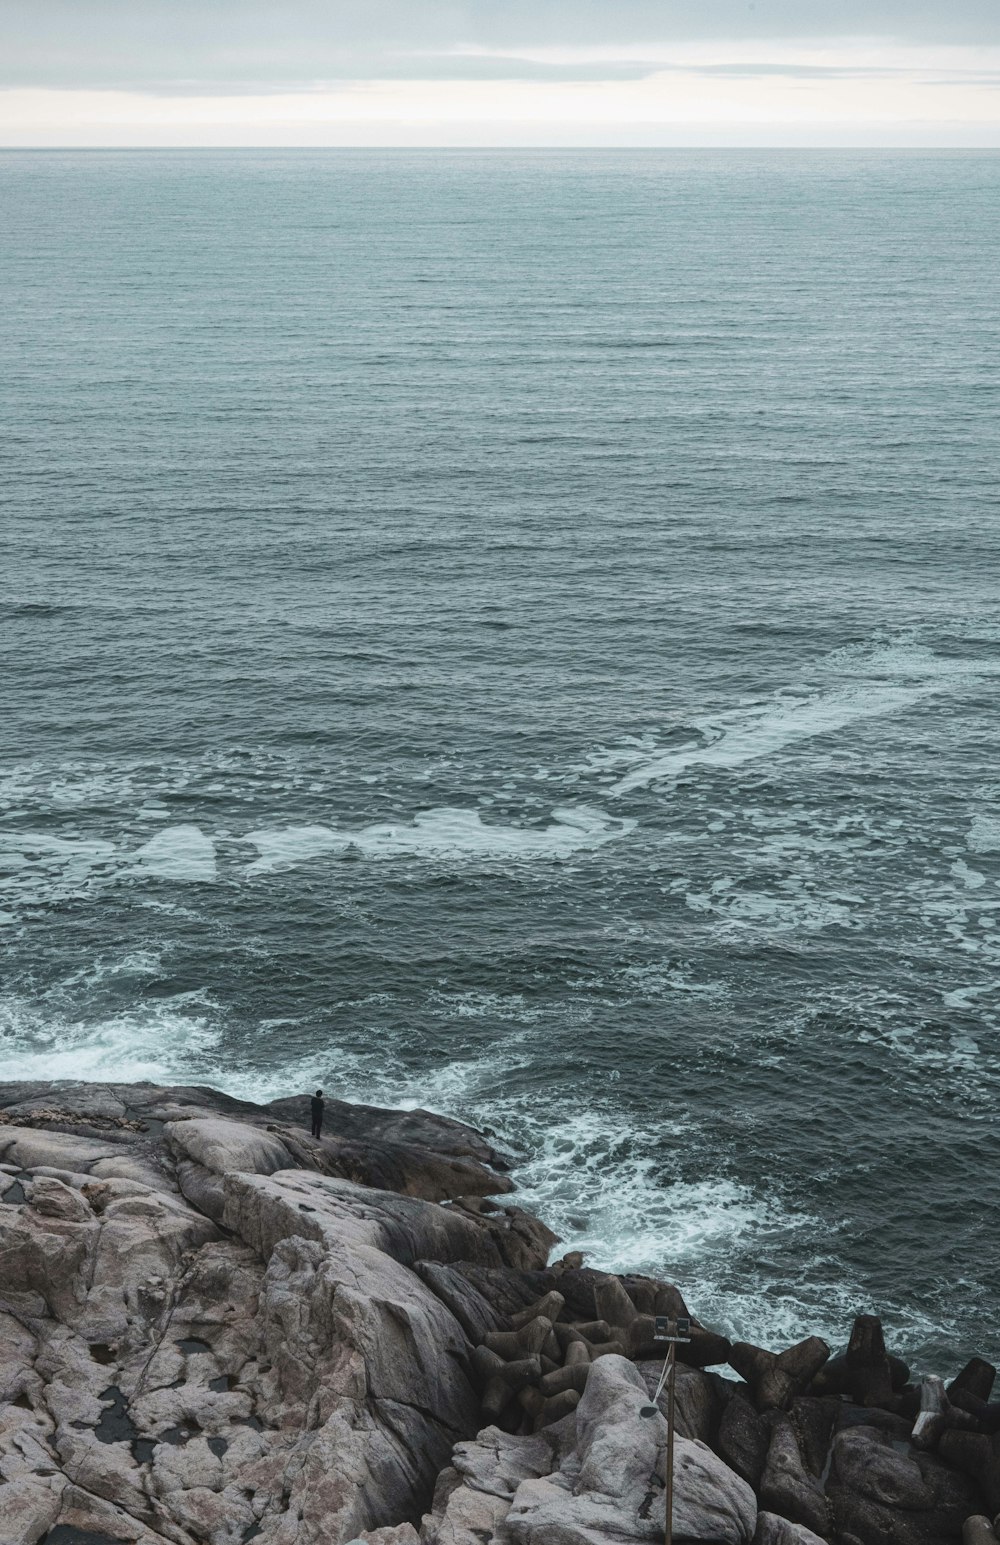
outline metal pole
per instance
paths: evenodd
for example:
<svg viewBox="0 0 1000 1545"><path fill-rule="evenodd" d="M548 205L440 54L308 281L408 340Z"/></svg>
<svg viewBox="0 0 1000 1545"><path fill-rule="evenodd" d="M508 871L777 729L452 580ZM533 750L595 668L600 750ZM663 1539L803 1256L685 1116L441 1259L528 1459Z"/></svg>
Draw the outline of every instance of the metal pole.
<svg viewBox="0 0 1000 1545"><path fill-rule="evenodd" d="M673 1465L674 1443L674 1406L676 1345L671 1343L668 1353L668 1376L667 1380L668 1402L667 1419L668 1423L665 1484L665 1545L672 1545L673 1537Z"/></svg>

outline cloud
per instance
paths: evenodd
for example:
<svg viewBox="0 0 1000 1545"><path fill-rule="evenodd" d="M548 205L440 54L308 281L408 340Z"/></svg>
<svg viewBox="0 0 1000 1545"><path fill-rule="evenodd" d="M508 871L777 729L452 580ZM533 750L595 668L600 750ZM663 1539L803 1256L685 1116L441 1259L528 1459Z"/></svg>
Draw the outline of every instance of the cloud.
<svg viewBox="0 0 1000 1545"><path fill-rule="evenodd" d="M775 142L950 143L994 144L1000 136L1000 7L995 0L841 0L837 8L807 0L510 0L316 0L8 0L0 18L0 144L526 144Z"/></svg>
<svg viewBox="0 0 1000 1545"><path fill-rule="evenodd" d="M565 0L368 0L362 7L353 0L7 0L0 14L0 85L150 89L172 83L213 83L217 87L308 84L317 80L411 78L433 61L429 79L466 69L465 79L490 78L500 59L525 77L558 79L604 67L609 79L640 70L678 44L765 43L778 39L877 36L913 46L1000 46L1000 6L991 0L839 0L836 8L816 0ZM567 45L589 58L566 59Z"/></svg>

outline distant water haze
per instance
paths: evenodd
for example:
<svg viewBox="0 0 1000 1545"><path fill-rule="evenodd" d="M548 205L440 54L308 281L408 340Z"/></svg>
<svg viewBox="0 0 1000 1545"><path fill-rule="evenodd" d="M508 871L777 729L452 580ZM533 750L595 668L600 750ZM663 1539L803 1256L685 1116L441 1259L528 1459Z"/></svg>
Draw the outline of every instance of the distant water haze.
<svg viewBox="0 0 1000 1545"><path fill-rule="evenodd" d="M208 1082L253 1098L305 1091L435 1109L491 1128L519 1149L518 1194L597 1264L675 1278L706 1322L775 1345L817 1330L838 1344L857 1310L883 1313L894 1348L942 1372L976 1351L996 1359L1000 942L997 547L1000 158L972 153L193 153L0 156L5 320L0 727L1 1076Z"/></svg>

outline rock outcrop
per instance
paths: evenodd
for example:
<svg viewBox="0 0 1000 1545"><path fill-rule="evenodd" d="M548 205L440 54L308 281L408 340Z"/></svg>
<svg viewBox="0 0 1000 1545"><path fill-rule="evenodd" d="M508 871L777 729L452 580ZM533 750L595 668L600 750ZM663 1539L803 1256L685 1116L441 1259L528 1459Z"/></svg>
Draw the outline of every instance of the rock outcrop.
<svg viewBox="0 0 1000 1545"><path fill-rule="evenodd" d="M886 1350L879 1321L861 1315L840 1358L815 1337L779 1353L729 1341L696 1321L671 1283L593 1271L576 1255L549 1263L555 1236L511 1201L510 1158L474 1130L425 1112L394 1112L327 1102L328 1136L310 1138L306 1098L257 1106L208 1089L74 1084L0 1084L0 1545L348 1545L625 1545L664 1537L667 1426L657 1316L692 1318L675 1376L674 1539L726 1545L985 1545L1000 1503L1000 1432L991 1365L974 1358L946 1390L938 1379L911 1386L906 1366ZM706 1370L726 1363L739 1379Z"/></svg>

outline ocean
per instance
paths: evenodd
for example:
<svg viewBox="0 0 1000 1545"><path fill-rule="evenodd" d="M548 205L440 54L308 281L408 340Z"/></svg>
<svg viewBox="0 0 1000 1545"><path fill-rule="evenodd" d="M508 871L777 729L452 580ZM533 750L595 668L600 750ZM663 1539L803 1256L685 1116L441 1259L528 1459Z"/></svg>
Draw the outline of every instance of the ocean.
<svg viewBox="0 0 1000 1545"><path fill-rule="evenodd" d="M279 152L9 153L0 156L3 436L0 445L0 1077L206 1082L261 1100L321 1085L336 1097L433 1108L490 1129L518 1150L517 1192L595 1265L676 1279L704 1322L775 1347L814 1331L841 1345L857 1310L882 1314L891 1346L921 1368L949 1373L974 1352L999 1358L1000 775L997 721L1000 270L1000 155L970 152Z"/></svg>

